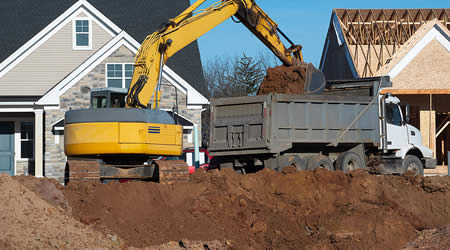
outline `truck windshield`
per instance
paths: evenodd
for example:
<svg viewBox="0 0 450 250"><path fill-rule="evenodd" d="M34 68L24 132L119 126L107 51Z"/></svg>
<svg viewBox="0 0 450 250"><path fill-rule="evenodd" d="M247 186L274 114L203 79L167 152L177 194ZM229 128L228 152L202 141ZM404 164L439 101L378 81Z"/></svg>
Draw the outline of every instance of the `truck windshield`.
<svg viewBox="0 0 450 250"><path fill-rule="evenodd" d="M386 119L387 123L394 125L401 126L402 124L402 119L401 115L400 110L397 104L389 103L387 103L386 106Z"/></svg>

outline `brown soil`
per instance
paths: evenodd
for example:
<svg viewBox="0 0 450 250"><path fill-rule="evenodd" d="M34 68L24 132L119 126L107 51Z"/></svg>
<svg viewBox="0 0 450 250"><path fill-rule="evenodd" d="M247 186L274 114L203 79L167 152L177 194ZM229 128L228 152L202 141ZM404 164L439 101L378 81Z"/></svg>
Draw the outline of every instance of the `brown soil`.
<svg viewBox="0 0 450 250"><path fill-rule="evenodd" d="M120 242L116 236L116 240L109 239L103 234L85 225L68 214L59 206L52 206L26 187L6 174L0 174L0 198L1 202L0 211L1 220L0 225L0 249L6 249L55 248L78 249L90 247L115 248L120 248ZM32 180L30 177L26 180Z"/></svg>
<svg viewBox="0 0 450 250"><path fill-rule="evenodd" d="M159 250L181 250L186 249L205 250L209 249L214 250L222 249L220 250L228 249L232 249L233 247L231 241L218 241L218 240L206 242L202 241L195 241L184 240L176 242L174 241L155 246L147 247L145 247L145 249L154 250L152 249ZM129 249L134 249L134 247L129 247Z"/></svg>
<svg viewBox="0 0 450 250"><path fill-rule="evenodd" d="M413 241L408 244L404 249L406 250L421 249L450 249L450 224L445 227L441 229L423 230L425 231L420 232L418 237Z"/></svg>
<svg viewBox="0 0 450 250"><path fill-rule="evenodd" d="M363 171L353 172L350 176L340 172L329 172L325 170L310 172L280 174L270 170L264 170L258 173L244 176L225 170L221 172L216 171L195 173L190 183L167 185L148 183L96 184L81 183L69 185L64 192L74 212L74 216L88 224L92 224L100 230L104 230L103 226L123 238L128 246L142 247L186 238L192 240L230 240L239 248L251 248L260 249L267 248L280 249L304 247L309 248L360 248L399 249L415 238L417 230L438 228L450 223L450 214L446 211L450 205L450 178L438 177L427 178L406 176L398 177L369 175Z"/></svg>
<svg viewBox="0 0 450 250"><path fill-rule="evenodd" d="M257 95L263 95L271 93L297 94L302 94L306 91L304 91L306 76L306 72L308 64L304 63L298 66L278 66L273 68L269 68L263 82L260 87Z"/></svg>
<svg viewBox="0 0 450 250"><path fill-rule="evenodd" d="M255 174L239 175L229 170L204 172L199 171L191 177L191 182L168 185L139 182L99 184L95 183L73 183L64 188L51 180L28 177L16 177L0 176L2 222L0 226L0 248L18 247L50 248L59 247L69 248L100 247L135 247L153 249L165 248L218 249L234 248L243 249L296 249L300 248L321 249L400 249L407 246L411 249L418 246L417 237L430 240L438 248L446 248L447 229L430 231L450 224L450 177L379 176L371 175L361 169L347 175L340 171L332 172L320 169L313 172L279 173L266 169ZM440 242L436 240L437 234L442 235Z"/></svg>

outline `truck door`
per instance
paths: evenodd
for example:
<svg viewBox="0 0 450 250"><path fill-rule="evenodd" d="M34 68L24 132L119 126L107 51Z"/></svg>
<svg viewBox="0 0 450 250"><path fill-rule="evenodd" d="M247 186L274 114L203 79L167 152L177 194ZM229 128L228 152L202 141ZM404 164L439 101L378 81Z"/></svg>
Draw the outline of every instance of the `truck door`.
<svg viewBox="0 0 450 250"><path fill-rule="evenodd" d="M390 149L399 149L404 148L404 146L408 144L408 138L407 127L403 120L402 114L398 105L393 103L386 103L386 111L387 133L387 147L390 151Z"/></svg>

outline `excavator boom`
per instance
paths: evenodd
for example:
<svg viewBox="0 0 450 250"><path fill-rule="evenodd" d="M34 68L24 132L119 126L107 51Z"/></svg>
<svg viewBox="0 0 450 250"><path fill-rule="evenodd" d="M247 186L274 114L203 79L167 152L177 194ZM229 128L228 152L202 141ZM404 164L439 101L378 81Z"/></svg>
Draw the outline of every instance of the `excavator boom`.
<svg viewBox="0 0 450 250"><path fill-rule="evenodd" d="M234 16L241 22L254 34L286 65L290 66L303 61L301 50L301 46L293 44L278 28L276 23L256 4L254 0L229 0L218 2L205 9L197 10L205 0L199 0L174 19L172 19L160 30L148 36L144 41L136 57L135 68L131 85L129 89L127 103L128 107L146 108L151 104L152 108L158 108L160 99L159 84L161 77L162 67L170 57L212 29L226 20ZM280 35L286 38L291 44L291 48L286 48L280 39Z"/></svg>

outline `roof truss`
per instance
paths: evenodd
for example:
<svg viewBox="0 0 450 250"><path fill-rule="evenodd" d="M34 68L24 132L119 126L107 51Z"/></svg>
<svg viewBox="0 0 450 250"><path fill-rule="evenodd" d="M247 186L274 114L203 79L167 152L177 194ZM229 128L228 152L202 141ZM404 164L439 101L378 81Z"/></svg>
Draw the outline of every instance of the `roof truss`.
<svg viewBox="0 0 450 250"><path fill-rule="evenodd" d="M450 9L335 9L334 11L340 22L344 36L356 68L360 77L372 77L392 56L424 23L436 19L443 24L446 28L450 30Z"/></svg>

